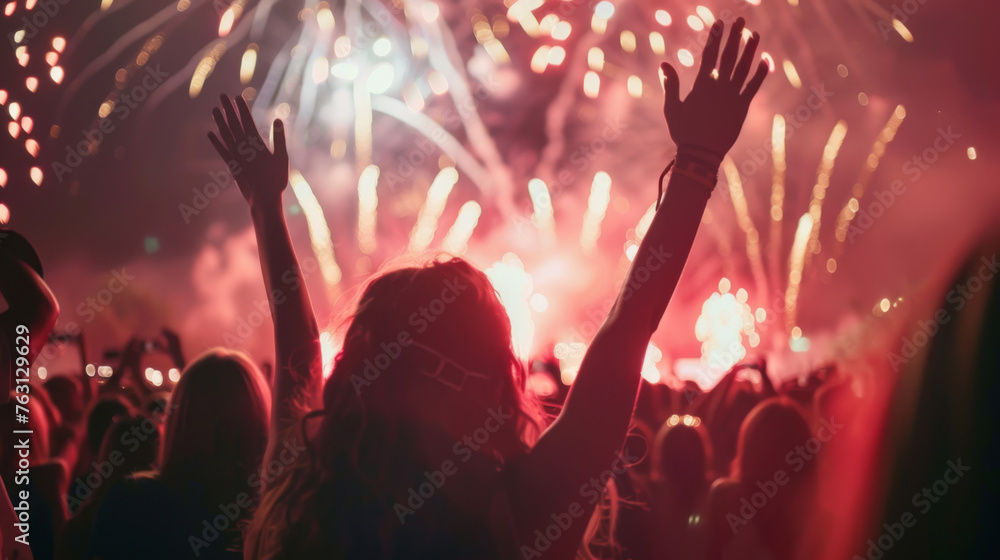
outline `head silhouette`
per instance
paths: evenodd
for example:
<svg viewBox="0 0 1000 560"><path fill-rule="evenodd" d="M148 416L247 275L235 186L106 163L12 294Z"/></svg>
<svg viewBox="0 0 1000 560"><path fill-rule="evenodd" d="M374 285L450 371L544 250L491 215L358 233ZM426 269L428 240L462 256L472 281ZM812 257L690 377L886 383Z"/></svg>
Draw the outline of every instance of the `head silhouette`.
<svg viewBox="0 0 1000 560"><path fill-rule="evenodd" d="M487 276L460 258L384 272L368 284L360 296L323 395L323 410L309 415L322 417L311 440L309 460L297 466L300 475L283 477L264 498L248 542L248 550L260 557L308 557L337 551L364 555L389 546L407 548L425 539L456 535L453 495L490 486L479 476L495 475L501 463L530 449L544 424L537 402L526 390L526 373L512 349L510 321ZM447 458L463 466L440 490L438 505L420 510L420 517L401 524L393 505L407 502L407 491L427 472L437 470ZM455 447L476 437L475 444L465 446L469 457L456 456Z"/></svg>
<svg viewBox="0 0 1000 560"><path fill-rule="evenodd" d="M247 479L259 466L265 450L270 416L270 393L255 365L242 353L215 348L203 354L186 367L168 405L160 462L160 474L167 478L199 474L202 481L211 484L245 486Z"/></svg>
<svg viewBox="0 0 1000 560"><path fill-rule="evenodd" d="M653 465L653 478L663 486L669 497L672 507L676 507L681 512L688 512L695 506L698 499L707 488L707 466L709 454L707 439L699 428L679 423L672 425L665 423L657 435L654 446Z"/></svg>

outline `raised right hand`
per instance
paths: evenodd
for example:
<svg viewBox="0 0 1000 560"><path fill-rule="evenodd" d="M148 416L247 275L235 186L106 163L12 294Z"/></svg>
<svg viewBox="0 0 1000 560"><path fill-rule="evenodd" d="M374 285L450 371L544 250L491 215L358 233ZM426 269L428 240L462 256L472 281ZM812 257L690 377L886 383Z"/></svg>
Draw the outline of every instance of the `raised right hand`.
<svg viewBox="0 0 1000 560"><path fill-rule="evenodd" d="M208 134L214 148L225 161L239 188L241 193L252 207L261 204L271 205L280 204L281 194L288 182L288 158L282 120L274 120L274 152L269 151L257 129L250 110L243 96L236 98L239 116L231 98L222 94L221 99L222 111L218 107L213 109L213 116L218 128L218 137L213 131Z"/></svg>

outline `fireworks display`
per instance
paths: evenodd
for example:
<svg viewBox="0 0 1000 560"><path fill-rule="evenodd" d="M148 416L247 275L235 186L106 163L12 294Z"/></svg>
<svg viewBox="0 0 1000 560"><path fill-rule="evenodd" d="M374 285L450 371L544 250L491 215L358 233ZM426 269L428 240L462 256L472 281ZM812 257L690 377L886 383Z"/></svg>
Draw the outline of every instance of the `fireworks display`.
<svg viewBox="0 0 1000 560"><path fill-rule="evenodd" d="M11 40L0 96L7 122L0 182L5 191L39 189L106 202L127 185L146 194L130 194L114 212L153 200L171 216L123 227L153 254L172 228L199 219L200 233L174 241L176 253L202 251L212 223L233 224L237 197L222 178L209 190L222 166L212 159L202 132L210 126L207 109L220 92L247 97L267 139L273 119L284 119L291 158L290 221L301 224L319 272L310 280L322 310L334 311L342 295L398 255L443 250L464 255L489 273L511 315L518 351L523 358L554 352L569 382L585 348L652 219L656 176L674 150L662 120L660 60L672 62L688 85L714 19L747 18L744 40L758 30L772 74L751 110L741 140L726 158L694 259L709 263L688 271L667 331L656 334L643 375L658 382L676 359L701 353L703 365L727 367L751 353L778 354L807 350L811 324L836 323L828 301L811 309L804 295L827 289L856 245L851 233L870 196L897 177L877 172L898 133L917 119L915 138L941 124L929 116L914 117L906 97L877 77L922 36L883 4L865 0L836 3L789 0L718 0L712 3L572 0L440 1L115 0L63 3L43 0L12 0L4 6L4 30ZM867 314L882 295L839 293L841 309ZM0 223L17 223L19 196L30 210L35 196L4 192ZM971 163L977 152L966 139L956 154ZM149 140L154 145L144 152L134 144Z"/></svg>

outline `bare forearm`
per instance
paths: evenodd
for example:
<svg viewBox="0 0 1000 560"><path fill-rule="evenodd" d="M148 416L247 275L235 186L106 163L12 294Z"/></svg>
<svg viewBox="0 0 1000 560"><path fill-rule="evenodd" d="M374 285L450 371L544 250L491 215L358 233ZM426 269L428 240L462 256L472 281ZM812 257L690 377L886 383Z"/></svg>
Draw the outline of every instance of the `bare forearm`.
<svg viewBox="0 0 1000 560"><path fill-rule="evenodd" d="M579 408L579 416L595 424L602 423L608 428L608 434L619 434L623 437L631 416L639 386L641 369L649 342L678 283L707 203L709 192L707 188L685 177L676 175L671 178L662 204L638 250L611 314L591 344L569 396L564 413L573 416Z"/></svg>
<svg viewBox="0 0 1000 560"><path fill-rule="evenodd" d="M318 326L313 313L307 288L297 261L280 204L254 206L251 211L257 239L262 271L273 321L275 341L275 373L273 387L272 425L279 428L294 420L299 405L315 405L321 378Z"/></svg>

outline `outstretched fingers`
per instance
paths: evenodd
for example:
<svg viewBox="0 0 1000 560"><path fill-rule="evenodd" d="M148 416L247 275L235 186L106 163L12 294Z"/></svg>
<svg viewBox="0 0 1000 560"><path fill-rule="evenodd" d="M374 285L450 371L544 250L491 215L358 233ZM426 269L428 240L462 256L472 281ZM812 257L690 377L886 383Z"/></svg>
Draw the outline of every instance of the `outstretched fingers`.
<svg viewBox="0 0 1000 560"><path fill-rule="evenodd" d="M661 64L661 69L664 75L664 89L665 93L664 102L664 114L668 121L674 118L679 112L681 107L681 103L679 95L679 77L677 71L668 63L665 62Z"/></svg>
<svg viewBox="0 0 1000 560"><path fill-rule="evenodd" d="M746 101L748 103L753 99L760 87L769 72L769 67L766 61L761 60L754 75L741 95Z"/></svg>
<svg viewBox="0 0 1000 560"><path fill-rule="evenodd" d="M736 20L732 26L725 46L722 55L719 70L719 79L725 82L730 81L736 62L741 40L742 31L746 21L741 17Z"/></svg>
<svg viewBox="0 0 1000 560"><path fill-rule="evenodd" d="M209 132L208 137L214 148L227 164L233 160L233 157L231 152L223 143L214 132Z"/></svg>
<svg viewBox="0 0 1000 560"><path fill-rule="evenodd" d="M229 152L236 152L236 140L224 116L219 108L213 108L212 115L219 132L219 136Z"/></svg>
<svg viewBox="0 0 1000 560"><path fill-rule="evenodd" d="M275 119L273 126L273 136L274 156L278 159L279 165L287 169L288 165L288 157L286 145L286 140L283 123L280 119Z"/></svg>
<svg viewBox="0 0 1000 560"><path fill-rule="evenodd" d="M754 32L748 41L744 49L733 75L732 82L737 88L742 88L749 74L750 69L755 59L755 55L759 42L759 34Z"/></svg>
<svg viewBox="0 0 1000 560"><path fill-rule="evenodd" d="M231 132L235 140L237 145L246 140L246 134L235 109L232 99L223 93L220 97L223 110Z"/></svg>
<svg viewBox="0 0 1000 560"><path fill-rule="evenodd" d="M721 20L716 20L710 29L709 36L703 51L701 63L696 80L702 80L709 79L717 63L723 28L723 24Z"/></svg>
<svg viewBox="0 0 1000 560"><path fill-rule="evenodd" d="M241 96L236 98L236 105L239 112L243 130L247 137L252 138L261 138L260 134L257 128L248 105L244 98Z"/></svg>

